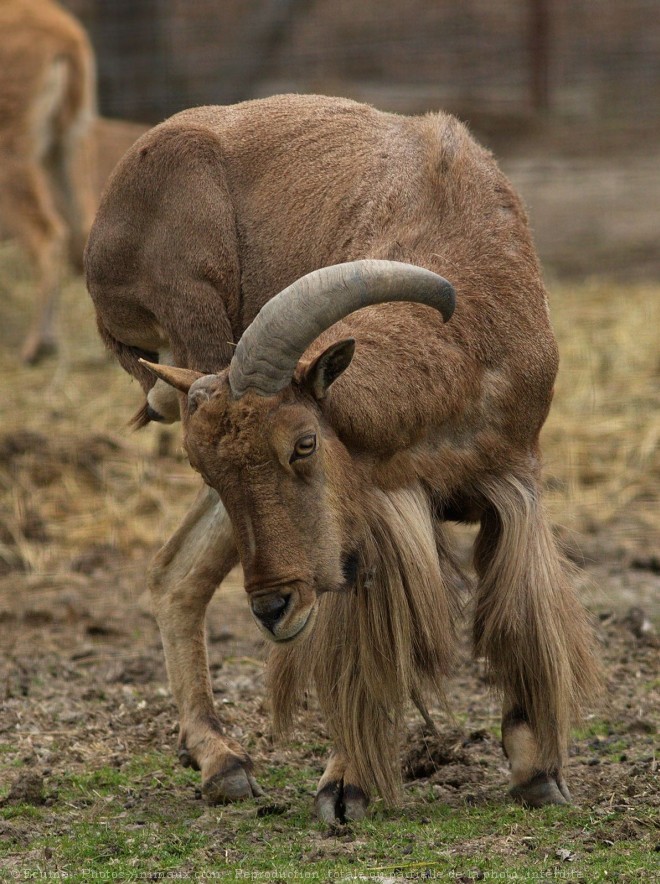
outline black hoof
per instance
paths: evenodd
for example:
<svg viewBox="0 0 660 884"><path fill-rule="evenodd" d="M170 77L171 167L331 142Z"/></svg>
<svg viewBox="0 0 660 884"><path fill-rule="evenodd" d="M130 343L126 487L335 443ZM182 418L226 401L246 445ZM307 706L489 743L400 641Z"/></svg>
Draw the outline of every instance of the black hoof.
<svg viewBox="0 0 660 884"><path fill-rule="evenodd" d="M548 805L566 805L572 802L570 793L563 778L559 775L551 775L544 773L539 773L526 783L513 787L510 791L511 796L525 806L534 807L540 807Z"/></svg>
<svg viewBox="0 0 660 884"><path fill-rule="evenodd" d="M208 804L215 805L227 803L248 798L259 797L265 794L254 778L238 761L237 763L216 773L202 784L202 795Z"/></svg>
<svg viewBox="0 0 660 884"><path fill-rule="evenodd" d="M315 796L315 811L320 820L329 824L345 823L363 819L366 813L369 802L369 798L360 787L338 780L327 783Z"/></svg>

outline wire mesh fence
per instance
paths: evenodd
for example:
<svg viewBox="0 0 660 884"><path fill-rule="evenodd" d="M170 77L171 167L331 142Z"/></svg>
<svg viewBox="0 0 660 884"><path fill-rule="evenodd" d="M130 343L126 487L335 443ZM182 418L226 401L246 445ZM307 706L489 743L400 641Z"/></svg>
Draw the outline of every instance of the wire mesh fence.
<svg viewBox="0 0 660 884"><path fill-rule="evenodd" d="M385 5L377 0L227 0L112 0L66 0L66 5L80 17L92 36L99 62L101 109L106 115L152 122L187 106L206 103L228 103L289 88L299 91L371 92L413 110L450 104L454 108L479 106L521 113L537 108L581 116L652 118L660 92L660 19L656 0L500 0L393 0Z"/></svg>
<svg viewBox="0 0 660 884"><path fill-rule="evenodd" d="M447 0L361 0L178 0L64 0L88 28L98 57L100 110L104 116L153 124L184 108L202 104L222 104L288 91L336 94L366 101L385 110L414 114L441 108L456 113L495 152L527 202L544 265L550 273L573 274L621 272L644 277L660 275L660 183L657 176L660 91L660 19L656 0L467 0L458 4ZM114 129L101 145L104 173L117 159L114 141L130 143L135 132Z"/></svg>

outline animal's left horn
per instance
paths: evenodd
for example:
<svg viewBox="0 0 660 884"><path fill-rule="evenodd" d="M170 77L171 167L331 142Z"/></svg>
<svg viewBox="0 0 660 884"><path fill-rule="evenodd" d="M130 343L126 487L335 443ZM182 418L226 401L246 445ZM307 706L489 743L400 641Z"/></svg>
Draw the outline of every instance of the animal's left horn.
<svg viewBox="0 0 660 884"><path fill-rule="evenodd" d="M399 262L366 259L322 268L300 278L265 304L240 339L229 367L229 382L234 397L239 398L250 388L262 395L272 395L289 384L298 361L307 348L322 332L347 315L370 305L393 301L418 302L437 309L447 322L455 308L455 291L446 279L424 268Z"/></svg>

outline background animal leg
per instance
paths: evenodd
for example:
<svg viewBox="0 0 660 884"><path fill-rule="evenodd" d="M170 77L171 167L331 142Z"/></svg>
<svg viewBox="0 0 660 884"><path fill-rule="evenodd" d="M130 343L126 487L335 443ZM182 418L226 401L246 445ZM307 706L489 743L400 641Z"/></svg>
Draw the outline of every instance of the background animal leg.
<svg viewBox="0 0 660 884"><path fill-rule="evenodd" d="M54 327L54 316L60 289L64 250L67 236L65 226L57 211L46 175L36 163L16 163L4 162L0 175L0 214L3 225L11 235L16 236L37 268L38 279L37 302L32 321L21 352L22 360L30 365L56 350Z"/></svg>
<svg viewBox="0 0 660 884"><path fill-rule="evenodd" d="M162 638L170 684L180 715L179 757L183 765L201 770L203 794L211 804L262 794L252 775L252 761L238 743L226 737L214 705L209 673L204 624L206 608L217 587L238 559L229 518L216 492L206 486L201 491L178 530L156 556L149 577L149 585Z"/></svg>
<svg viewBox="0 0 660 884"><path fill-rule="evenodd" d="M58 211L67 223L69 230L69 258L73 267L80 273L83 269L83 254L96 209L96 199L93 186L94 148L90 132L83 135L76 133L67 136L53 146L44 161L52 182L54 195Z"/></svg>
<svg viewBox="0 0 660 884"><path fill-rule="evenodd" d="M329 823L343 823L360 820L365 816L369 801L369 796L358 784L358 778L350 763L342 752L333 750L323 775L319 782L315 799L315 810L320 820Z"/></svg>
<svg viewBox="0 0 660 884"><path fill-rule="evenodd" d="M593 635L586 614L575 594L569 579L568 564L562 561L539 501L539 491L532 476L521 480L509 476L487 490L493 507L484 514L475 548L475 565L479 578L474 627L475 653L484 656L494 682L503 693L503 746L511 765L511 793L516 799L533 806L565 803L571 799L562 775L571 724L578 719L600 688L600 669L595 659Z"/></svg>

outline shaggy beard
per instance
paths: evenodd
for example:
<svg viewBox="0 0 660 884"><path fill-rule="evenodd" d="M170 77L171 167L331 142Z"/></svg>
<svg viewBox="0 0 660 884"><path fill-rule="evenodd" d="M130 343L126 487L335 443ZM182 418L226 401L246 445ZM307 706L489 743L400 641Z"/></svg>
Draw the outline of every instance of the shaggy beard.
<svg viewBox="0 0 660 884"><path fill-rule="evenodd" d="M361 547L358 574L353 592L327 593L320 598L315 628L293 645L272 648L267 672L273 704L275 733L281 735L291 727L297 709L312 676L334 748L349 758L366 793L377 790L387 803L396 799L401 779L399 747L408 700L420 701L427 693L444 704L443 682L454 666L456 641L455 626L459 612L458 589L460 582L458 568L450 558L444 536L433 520L427 493L419 485L392 492L373 491L365 506L367 526Z"/></svg>

